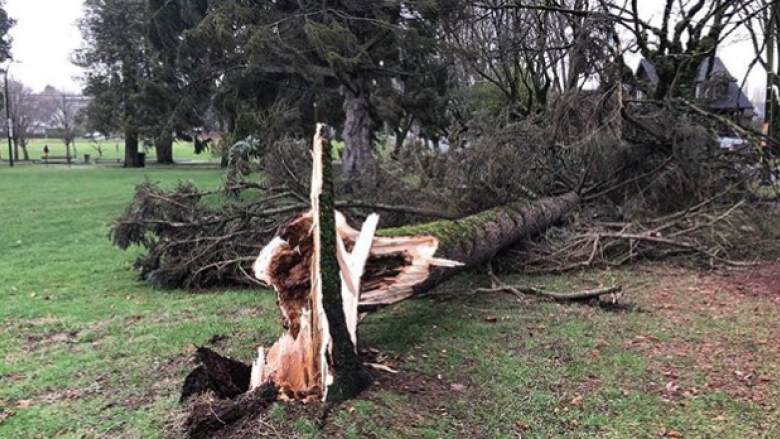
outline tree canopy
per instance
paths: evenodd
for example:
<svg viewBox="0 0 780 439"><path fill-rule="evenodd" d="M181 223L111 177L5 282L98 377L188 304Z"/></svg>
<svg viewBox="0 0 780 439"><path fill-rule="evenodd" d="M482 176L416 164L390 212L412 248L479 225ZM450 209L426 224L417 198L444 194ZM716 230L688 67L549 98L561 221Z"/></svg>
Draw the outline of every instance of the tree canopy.
<svg viewBox="0 0 780 439"><path fill-rule="evenodd" d="M8 15L5 6L5 0L0 0L0 62L4 62L12 57L12 41L9 33L15 24L15 20Z"/></svg>

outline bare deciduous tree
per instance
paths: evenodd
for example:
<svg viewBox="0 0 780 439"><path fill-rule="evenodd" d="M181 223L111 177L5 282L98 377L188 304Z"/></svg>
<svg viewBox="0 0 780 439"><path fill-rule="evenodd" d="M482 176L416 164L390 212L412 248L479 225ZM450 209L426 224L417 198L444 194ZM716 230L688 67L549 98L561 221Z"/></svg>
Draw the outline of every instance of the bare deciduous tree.
<svg viewBox="0 0 780 439"><path fill-rule="evenodd" d="M471 1L451 20L444 27L444 34L456 57L456 73L461 84L486 83L498 90L505 106L509 105L512 111L522 117L544 110L550 92L563 92L578 89L598 76L597 71L606 62L612 63L619 53L615 48L616 34L610 20L604 18L606 9L598 2L587 0L563 0L550 7L551 2L535 0L521 3L513 0L493 0L489 1Z"/></svg>
<svg viewBox="0 0 780 439"><path fill-rule="evenodd" d="M16 160L19 160L19 156L20 148L24 160L29 160L30 158L28 147L28 143L35 130L41 124L40 109L37 99L31 89L19 81L11 80L9 83L9 104L10 116L13 126L14 155Z"/></svg>
<svg viewBox="0 0 780 439"><path fill-rule="evenodd" d="M80 107L78 99L75 95L64 92L60 92L56 99L56 109L52 121L59 131L62 140L66 147L66 155L69 164L72 158L71 150L77 135L78 120Z"/></svg>

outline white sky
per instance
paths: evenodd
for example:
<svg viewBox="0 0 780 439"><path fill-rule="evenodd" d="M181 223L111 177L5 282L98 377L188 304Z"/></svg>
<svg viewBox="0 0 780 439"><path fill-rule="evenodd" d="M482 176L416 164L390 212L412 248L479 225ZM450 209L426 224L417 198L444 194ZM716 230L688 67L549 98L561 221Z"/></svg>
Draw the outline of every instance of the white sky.
<svg viewBox="0 0 780 439"><path fill-rule="evenodd" d="M82 74L82 70L71 63L73 52L81 47L81 35L76 23L83 14L82 0L6 0L6 9L10 17L16 19L17 23L11 33L13 39L12 50L14 59L22 63L12 65L10 72L11 76L30 86L36 91L40 91L48 84L64 90L73 92L82 90L78 79Z"/></svg>
<svg viewBox="0 0 780 439"><path fill-rule="evenodd" d="M9 15L17 20L17 26L12 30L14 58L23 63L13 65L11 75L40 92L47 84L69 91L78 91L81 87L79 78L82 74L81 69L72 65L71 60L74 51L81 47L81 36L76 23L83 13L82 0L6 0L6 7ZM724 44L719 54L733 75L741 82L754 55L751 43L737 36ZM664 0L644 0L640 3L649 21L651 16L658 20ZM763 87L765 83L764 74L755 68L745 88L750 97L754 88Z"/></svg>
<svg viewBox="0 0 780 439"><path fill-rule="evenodd" d="M747 30L741 29L720 45L718 55L732 74L742 85L750 65L756 55ZM644 20L657 24L661 23L662 13L667 0L642 0L639 4L640 14ZM761 66L757 65L751 70L744 88L748 97L751 98L754 89L759 87L764 88L766 83L766 73L761 70ZM638 62L638 58L632 61Z"/></svg>

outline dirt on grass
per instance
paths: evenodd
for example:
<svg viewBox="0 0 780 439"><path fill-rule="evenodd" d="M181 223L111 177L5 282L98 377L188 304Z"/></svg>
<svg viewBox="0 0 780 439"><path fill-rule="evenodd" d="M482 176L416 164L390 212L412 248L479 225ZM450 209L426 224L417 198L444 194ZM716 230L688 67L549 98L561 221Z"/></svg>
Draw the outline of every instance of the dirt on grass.
<svg viewBox="0 0 780 439"><path fill-rule="evenodd" d="M623 344L627 349L640 352L649 360L650 369L664 376L663 382L651 383L654 392L665 402L672 404L684 404L686 400L706 393L723 392L731 399L763 406L774 398L772 386L775 365L780 364L780 331L777 326L753 325L751 319L766 319L778 314L775 305L780 305L780 279L776 273L780 266L776 264L750 269L700 273L692 285L689 271L673 271L657 275L660 284L638 294L642 307L656 314L663 337L651 333L638 335ZM708 327L712 330L701 330Z"/></svg>
<svg viewBox="0 0 780 439"><path fill-rule="evenodd" d="M29 334L26 336L25 351L29 353L44 349L50 348L56 345L68 344L75 343L78 339L81 331L73 330L65 331L59 330L55 330L42 334Z"/></svg>
<svg viewBox="0 0 780 439"><path fill-rule="evenodd" d="M239 377L244 371L244 367L229 359L217 359L207 356L211 369L219 369L220 377L209 377L202 389L193 388L195 381L203 381L200 373L192 374L185 386L185 395L198 389L206 392L187 401L186 408L188 415L181 428L185 430L187 437L192 439L211 438L219 439L280 438L297 438L303 435L295 426L303 422L330 438L344 438L348 436L340 423L344 417L357 418L364 416L357 407L367 403L378 407L373 416L362 420L367 428L363 431L360 419L353 419L360 437L371 438L379 437L372 432L378 429L398 432L403 438L406 430L423 425L431 419L449 415L447 408L455 397L461 397L464 392L469 392L470 385L444 382L439 375L435 377L412 371L398 370L391 371L370 369L374 379L373 386L356 399L340 404L308 404L275 402L276 390L272 388L263 388L238 395L231 399L224 394L218 395L211 387L217 385L243 388L244 377ZM462 437L481 437L477 427L461 424ZM273 404L283 404L283 410L272 412ZM236 378L242 382L236 384Z"/></svg>
<svg viewBox="0 0 780 439"><path fill-rule="evenodd" d="M729 289L751 297L765 299L774 303L780 307L780 263L774 263L734 271L723 277L722 282L723 286Z"/></svg>

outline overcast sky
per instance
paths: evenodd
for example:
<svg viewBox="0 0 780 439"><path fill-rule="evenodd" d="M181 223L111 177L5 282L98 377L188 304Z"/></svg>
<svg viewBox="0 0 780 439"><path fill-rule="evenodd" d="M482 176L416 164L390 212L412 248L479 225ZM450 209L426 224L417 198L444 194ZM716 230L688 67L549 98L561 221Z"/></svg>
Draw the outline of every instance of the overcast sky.
<svg viewBox="0 0 780 439"><path fill-rule="evenodd" d="M13 40L13 52L16 60L23 62L12 66L11 75L39 91L48 84L69 91L77 91L81 89L79 78L83 72L71 63L73 52L81 46L81 37L76 23L83 13L82 0L6 0L6 5L9 15L18 21L12 32ZM719 54L733 75L741 81L753 56L752 44L738 37L726 42ZM664 0L643 0L641 4L646 15L658 18ZM761 87L765 84L764 76L755 68L745 89L750 97L754 88Z"/></svg>
<svg viewBox="0 0 780 439"><path fill-rule="evenodd" d="M81 38L77 23L83 13L82 0L6 0L6 8L9 16L17 20L17 24L12 30L13 43L12 50L14 59L22 63L11 66L11 76L27 84L37 91L42 90L47 84L69 91L81 91L78 78L82 71L71 63L72 53L81 46Z"/></svg>

